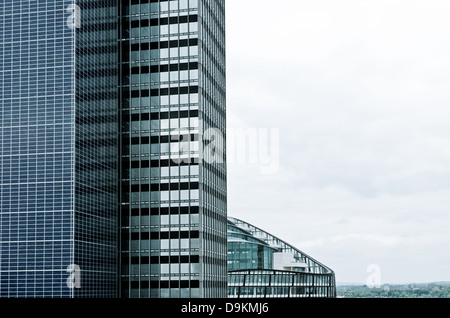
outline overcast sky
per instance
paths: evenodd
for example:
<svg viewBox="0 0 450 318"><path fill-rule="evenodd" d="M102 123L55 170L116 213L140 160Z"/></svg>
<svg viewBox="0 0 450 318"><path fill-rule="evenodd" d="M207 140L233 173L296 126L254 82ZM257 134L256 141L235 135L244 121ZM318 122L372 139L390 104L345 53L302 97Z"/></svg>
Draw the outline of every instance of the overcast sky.
<svg viewBox="0 0 450 318"><path fill-rule="evenodd" d="M274 143L270 149L275 150L279 145L278 168L267 175L258 164L230 160L228 167L228 214L251 223L283 239L333 269L338 282L365 283L369 275L366 268L373 263L381 268L381 284L441 281L450 281L450 18L450 4L447 0L227 0L227 115L229 132L236 128L279 128L279 143ZM228 153L236 153L235 149L228 148Z"/></svg>

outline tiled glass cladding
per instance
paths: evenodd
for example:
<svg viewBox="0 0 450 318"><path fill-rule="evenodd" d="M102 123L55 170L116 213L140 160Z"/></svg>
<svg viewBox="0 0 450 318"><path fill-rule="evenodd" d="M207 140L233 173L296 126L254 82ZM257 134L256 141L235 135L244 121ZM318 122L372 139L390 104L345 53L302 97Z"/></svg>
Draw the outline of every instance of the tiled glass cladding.
<svg viewBox="0 0 450 318"><path fill-rule="evenodd" d="M225 0L205 0L145 1L130 0L122 1L121 14L121 158L121 297L226 297L227 280L226 255L226 169L224 163L205 163L201 158L203 132L209 128L217 128L225 135ZM179 164L173 159L178 157L171 144L171 133L180 130L187 132L191 137L191 161Z"/></svg>
<svg viewBox="0 0 450 318"><path fill-rule="evenodd" d="M75 214L74 218L75 262L82 269L81 282L82 289L75 289L76 297L117 297L118 281L118 235L118 128L118 94L117 90L118 76L118 50L117 46L118 34L118 5L116 0L77 0L81 15L80 28L76 33L76 94L75 112L76 116L75 169Z"/></svg>
<svg viewBox="0 0 450 318"><path fill-rule="evenodd" d="M76 3L72 0L31 0L27 1L1 0L0 6L0 297L101 297L116 296L117 274L116 265L116 183L115 178L117 152L115 143L117 98L116 89L116 37L117 7L114 1L77 1L81 14L80 28L74 28L71 7ZM66 270L73 263L80 267L81 288L69 288L67 281L71 273Z"/></svg>
<svg viewBox="0 0 450 318"><path fill-rule="evenodd" d="M246 269L270 269L273 265L273 253L277 251L277 249L270 246L264 241L260 240L230 224L228 226L228 259L227 257L228 271Z"/></svg>
<svg viewBox="0 0 450 318"><path fill-rule="evenodd" d="M252 225L241 220L228 217L228 298L254 298L277 297L287 298L292 297L336 297L336 288L334 272L326 266L313 259L299 250L268 233ZM290 262L281 268L275 268L274 253L290 254Z"/></svg>
<svg viewBox="0 0 450 318"><path fill-rule="evenodd" d="M297 298L301 297L328 298L336 298L336 289L334 276L330 274L322 274L304 273L274 270L242 270L229 272L228 277L228 298Z"/></svg>

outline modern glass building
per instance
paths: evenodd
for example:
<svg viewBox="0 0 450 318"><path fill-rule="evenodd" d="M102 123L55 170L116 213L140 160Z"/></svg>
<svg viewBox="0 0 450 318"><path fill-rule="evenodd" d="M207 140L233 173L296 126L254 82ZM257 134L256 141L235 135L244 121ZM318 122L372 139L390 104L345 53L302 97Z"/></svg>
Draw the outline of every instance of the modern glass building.
<svg viewBox="0 0 450 318"><path fill-rule="evenodd" d="M118 160L117 141L117 3L111 0L31 0L25 1L1 0L0 8L0 297L113 297L117 295L117 214L117 164Z"/></svg>
<svg viewBox="0 0 450 318"><path fill-rule="evenodd" d="M0 297L226 297L227 283L225 114L226 110L225 63L225 0L37 0L23 1L5 0L0 3Z"/></svg>
<svg viewBox="0 0 450 318"><path fill-rule="evenodd" d="M181 297L226 297L227 283L226 199L225 132L226 91L225 82L225 0L126 0L121 2L120 13L120 95L120 142L121 170L120 225L120 296L125 298L150 297L154 298Z"/></svg>
<svg viewBox="0 0 450 318"><path fill-rule="evenodd" d="M321 297L336 297L336 288L334 271L294 247L266 232L252 225L238 219L229 217L228 222L228 298L264 298Z"/></svg>

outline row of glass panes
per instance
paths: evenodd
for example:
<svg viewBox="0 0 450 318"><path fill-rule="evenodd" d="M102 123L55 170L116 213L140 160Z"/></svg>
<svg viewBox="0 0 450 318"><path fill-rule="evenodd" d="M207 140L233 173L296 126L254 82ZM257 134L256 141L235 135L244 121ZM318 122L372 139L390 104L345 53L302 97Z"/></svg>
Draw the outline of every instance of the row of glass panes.
<svg viewBox="0 0 450 318"><path fill-rule="evenodd" d="M172 274L170 275L179 274L185 274L192 275L199 274L199 263L185 264L181 264L178 263L174 264L144 264L146 265L134 264L128 265L122 264L122 271L124 275L150 275L150 273L165 274ZM128 271L128 266L130 266L130 271ZM191 278L195 279L195 275Z"/></svg>
<svg viewBox="0 0 450 318"><path fill-rule="evenodd" d="M128 30L124 30L122 37L125 38L132 37L130 38L149 37L161 37L179 35L187 35L191 33L195 33L198 32L198 22L191 22L189 23L183 23L167 25L155 26L145 27L131 28L130 33Z"/></svg>
<svg viewBox="0 0 450 318"><path fill-rule="evenodd" d="M187 214L183 214L181 215L170 215L153 216L152 221L156 220L156 224L152 223L150 224L155 225L169 225L179 227L187 227L191 225L189 224L194 224L199 222L199 214L193 214L189 215ZM149 229L150 216L146 215L141 216L131 216L131 226L139 226L143 229Z"/></svg>
<svg viewBox="0 0 450 318"><path fill-rule="evenodd" d="M56 273L36 276L32 275L27 275L26 278L21 274L22 279L18 279L17 276L9 276L7 282L1 284L2 288L1 289L0 298L5 294L9 295L13 297L17 291L19 297L24 297L23 293L25 292L29 295L35 292L48 292L57 295L59 294L57 290L59 286L59 288L64 289L61 292L65 289L67 292L72 291L67 287L66 283L68 276L67 272L62 271L61 276Z"/></svg>
<svg viewBox="0 0 450 318"><path fill-rule="evenodd" d="M45 171L43 165L35 165L34 167L17 169L18 168L13 168L5 173L2 173L2 181L3 185L8 184L23 184L29 182L60 182L72 179L72 172L70 169L62 170L58 170L57 168L47 167ZM16 189L12 188L13 189L5 191L10 191L12 196L18 189L17 187ZM25 191L28 195L28 191L24 187L21 192ZM30 195L34 195L31 192Z"/></svg>
<svg viewBox="0 0 450 318"><path fill-rule="evenodd" d="M25 284L29 286L38 285L35 287L40 288L37 286L43 284L47 285L58 284L58 282L54 282L54 277L63 278L65 281L69 275L65 270L57 269L59 270L48 270L44 272L38 273L14 272L10 272L4 275L9 278L6 282L2 282L1 286L3 287L9 285L10 287L15 286L19 284Z"/></svg>
<svg viewBox="0 0 450 318"><path fill-rule="evenodd" d="M71 253L55 252L39 253L38 251L34 256L34 251L31 253L15 253L12 251L8 254L2 253L2 264L8 264L8 268L12 269L17 268L26 268L38 270L43 268L48 264L53 264L53 266L57 266L63 263L67 263L67 260L69 260L72 254Z"/></svg>
<svg viewBox="0 0 450 318"><path fill-rule="evenodd" d="M228 287L228 294L230 298L235 298L240 297L244 298L261 297L273 298L278 297L282 298L293 297L333 297L330 291L327 287L321 288L316 288L312 289L307 287L265 287Z"/></svg>
<svg viewBox="0 0 450 318"><path fill-rule="evenodd" d="M59 26L53 29L47 28L48 32L45 33L40 31L35 34L31 33L27 36L20 35L20 38L14 30L5 31L1 31L3 36L1 40L3 45L15 43L22 45L22 41L27 41L27 43L35 41L42 41L42 43L46 43L51 46L54 44L50 41L60 41L63 37L56 37L52 38L55 33L58 32L65 33L66 36L69 36L73 34L72 31L66 31L61 27Z"/></svg>
<svg viewBox="0 0 450 318"><path fill-rule="evenodd" d="M199 151L186 151L185 149L182 155L175 148L173 152L148 152L149 145L133 145L130 149L127 145L123 147L123 156L139 157L152 155L152 159L156 159L161 156L171 156L171 160L187 160L185 161L194 160L199 160ZM160 175L157 171L153 176L169 177L168 172L164 172L163 168ZM51 180L53 178L46 178ZM55 176L56 179L59 176Z"/></svg>
<svg viewBox="0 0 450 318"><path fill-rule="evenodd" d="M30 223L28 226L22 226L14 228L4 229L2 235L2 241L6 239L10 241L19 241L27 239L36 236L36 240L39 240L41 234L43 239L49 237L53 240L64 240L66 235L70 235L71 231L70 226L73 225L69 222L62 223L64 222L50 222L45 224L45 227L40 227L36 228L36 225ZM51 229L48 229L47 226L51 226Z"/></svg>
<svg viewBox="0 0 450 318"><path fill-rule="evenodd" d="M134 84L139 84L143 85L152 83L152 86L155 81L157 85L165 83L163 82L184 81L194 81L198 80L199 76L199 70L184 70L182 71L178 71L155 73L140 74L136 74L128 75L123 77L123 85Z"/></svg>
<svg viewBox="0 0 450 318"><path fill-rule="evenodd" d="M39 38L31 35L17 39L12 35L6 35L3 33L2 45L4 46L3 54L5 55L5 63L8 64L11 60L18 61L22 58L22 61L30 60L34 60L36 56L36 47L37 49L37 56L46 56L50 59L46 61L50 64L53 62L53 52L59 53L57 59L61 57L62 53L68 53L63 57L66 59L70 59L71 57L70 53L73 47L73 38L67 37L53 37L49 35L39 33ZM41 60L40 63L43 64L45 60Z"/></svg>
<svg viewBox="0 0 450 318"><path fill-rule="evenodd" d="M54 18L61 15L67 15L65 8L53 8L48 11L34 11L29 8L24 8L19 5L15 7L18 9L13 15L6 14L2 14L0 9L0 15L2 15L9 25L11 20L27 20L29 19L34 21L41 17L43 23L45 18L50 17L51 21L54 21ZM19 2L22 3L24 2Z"/></svg>
<svg viewBox="0 0 450 318"><path fill-rule="evenodd" d="M130 194L130 201L132 202L145 201L143 202L155 201L153 202L160 201L174 201L185 200L183 201L192 200L199 200L199 190L175 190L173 191L162 191L140 192L134 192Z"/></svg>
<svg viewBox="0 0 450 318"><path fill-rule="evenodd" d="M8 17L8 14L2 14L3 19L5 22L5 27L11 28L12 27L22 27L22 31L23 29L27 30L26 26L32 26L27 22L32 21L37 21L39 17L42 22L47 21L52 24L52 25L61 20L57 18L63 16L68 16L65 10L60 10L60 12L56 9L52 9L51 11L33 12L28 11L20 12L16 12L12 15Z"/></svg>
<svg viewBox="0 0 450 318"><path fill-rule="evenodd" d="M124 15L146 14L150 13L154 14L158 14L169 11L184 10L193 10L198 9L198 0L175 0L173 1L166 1L156 2L141 4L134 4L130 6L124 6L124 11L121 13Z"/></svg>
<svg viewBox="0 0 450 318"><path fill-rule="evenodd" d="M70 94L74 85L68 81L61 80L61 85L52 84L53 80L46 82L50 85L45 85L45 82L41 82L37 84L22 83L16 82L14 78L12 78L11 85L3 85L0 100L2 97L8 100L4 103L9 106L13 102L13 106L21 106L21 110L14 111L10 114L19 114L19 111L26 116L26 112L30 111L32 116L41 115L43 111L50 112L56 108L50 108L52 105L46 109L45 106L40 106L41 110L38 115L34 110L33 102L29 103L23 102L23 98L29 96L34 99L35 99L44 95L52 94L54 96L63 96L63 94ZM71 110L65 108L64 110L66 114ZM6 115L3 120L7 120Z"/></svg>
<svg viewBox="0 0 450 318"><path fill-rule="evenodd" d="M61 110L59 108L50 108L50 107L38 110L39 106L14 103L13 106L19 108L21 112L15 111L11 111L8 109L3 112L0 112L0 121L4 129L2 133L16 136L18 129L19 129L24 133L32 134L41 136L42 134L47 132L52 126L55 130L62 132L69 132L71 127L70 125L63 125L72 123L70 120L72 114L72 110ZM59 116L64 114L64 121L56 123L54 122L49 122L45 117L53 114ZM35 123L29 123L37 120L39 120L39 124ZM40 125L37 128L36 125Z"/></svg>
<svg viewBox="0 0 450 318"><path fill-rule="evenodd" d="M71 91L65 92L60 89L68 87L69 89L73 83L68 81L73 78L73 69L69 68L73 62L67 61L66 60L65 65L54 65L45 70L41 67L27 67L24 72L19 73L13 70L6 70L6 63L3 68L5 72L0 72L0 74L4 80L2 84L4 90L13 86L18 89L21 85L24 88L32 83L34 88L36 83L50 85L56 80L58 83L57 92L53 91L47 95L51 98L67 95ZM42 96L25 96L21 99L26 103L29 103L28 98L34 101L39 98L40 99L44 98L43 91L38 93ZM33 63L37 65L40 61L35 62L31 62L19 63L20 62L15 63L11 68L25 67L24 65L30 66ZM47 86L39 85L40 87L44 88ZM66 70L64 75L62 70ZM40 56L38 60L42 60ZM11 96L14 98L17 96ZM2 95L4 95L2 91Z"/></svg>
<svg viewBox="0 0 450 318"><path fill-rule="evenodd" d="M171 128L182 128L194 130L199 127L198 118L197 117L193 118L168 119L156 120L147 121L149 120L138 121L124 122L122 124L125 130L131 129L131 132L145 131L163 129L163 130Z"/></svg>
<svg viewBox="0 0 450 318"><path fill-rule="evenodd" d="M55 220L47 221L44 223L35 223L31 221L27 223L21 222L20 225L16 224L8 224L4 219L1 228L2 232L0 236L2 236L2 242L4 242L4 239L8 239L10 234L15 236L13 237L21 237L17 240L18 244L24 244L28 242L26 241L22 242L22 238L31 237L38 233L42 234L44 232L49 235L53 233L56 235L67 235L71 230L70 225L72 224L70 220ZM43 246L42 244L39 244L39 236L36 240L36 247ZM63 239L54 239L55 243L56 241L60 241ZM50 229L46 227L50 225ZM35 246L33 243L30 247L31 246Z"/></svg>
<svg viewBox="0 0 450 318"><path fill-rule="evenodd" d="M14 84L8 88L4 87L1 92L0 96L0 100L3 98L8 100L15 99L19 100L25 97L37 98L46 95L57 95L68 94L73 93L69 90L72 89L73 85L65 82L65 87L61 86L53 85L38 86L41 88L37 90L34 86L32 89L26 88L21 89L19 84Z"/></svg>
<svg viewBox="0 0 450 318"><path fill-rule="evenodd" d="M73 63L73 58L63 53L59 52L60 56L55 56L55 52L41 52L39 53L27 53L23 56L17 55L9 56L9 53L4 53L5 57L0 59L3 63L0 73L1 74L6 77L14 77L20 75L21 81L23 77L35 79L37 77L43 79L54 79L54 74L62 74L62 67L69 70L65 75L71 76L71 74ZM51 59L46 66L42 66L42 60L47 57ZM16 69L20 66L23 70L20 74ZM40 74L36 73L40 70ZM62 60L64 63L61 65Z"/></svg>
<svg viewBox="0 0 450 318"><path fill-rule="evenodd" d="M24 83L24 82L28 84L31 80L34 84L35 81L48 84L58 79L58 85L65 80L73 79L73 69L66 67L50 68L46 69L39 67L40 68L28 69L20 73L15 71L8 71L0 72L2 76L2 90L6 89L9 85L5 85L8 84ZM37 100L41 101L45 101L45 97L31 97L28 99L23 98L22 101L26 104L36 102ZM52 102L56 98L60 99L64 97L64 93L58 93L52 92L52 94L46 98Z"/></svg>
<svg viewBox="0 0 450 318"><path fill-rule="evenodd" d="M50 231L61 229L63 225L71 224L71 219L67 217L57 216L46 218L38 218L31 216L26 216L19 218L10 218L4 217L0 218L0 228L4 231L9 231L9 226L12 233L19 233L14 231L15 226L18 232L25 229L33 231L41 228L45 229L47 225L51 224L53 226ZM31 233L20 233L22 235L28 235ZM4 226L7 225L7 227Z"/></svg>
<svg viewBox="0 0 450 318"><path fill-rule="evenodd" d="M180 152L180 147L184 152L189 151L190 154L194 155L198 155L199 147L200 146L198 141L190 142L182 142L181 147L179 141L174 141L173 143L149 144L139 144L128 146L124 145L123 147L124 151L123 152L125 155L130 153L134 155L139 154L149 154L162 155L167 154L178 155ZM179 128L175 126L171 129Z"/></svg>
<svg viewBox="0 0 450 318"><path fill-rule="evenodd" d="M69 34L73 31L65 25L66 20L59 17L57 19L53 18L55 15L51 17L40 16L40 21L38 21L38 17L36 14L35 17L27 16L22 16L21 19L5 19L5 24L4 28L2 32L6 38L10 35L14 34L13 38L29 39L31 35L37 36L38 35L44 39L43 34L51 35L55 34L55 30L64 32L63 27L67 28L66 32ZM20 33L11 31L18 28L22 28ZM39 33L36 28L38 25L40 29L39 28Z"/></svg>
<svg viewBox="0 0 450 318"><path fill-rule="evenodd" d="M18 193L15 195L19 195L20 190L20 195L24 195L26 193L35 196L39 194L46 193L53 194L53 192L60 195L62 194L68 196L71 194L72 186L70 180L66 182L50 183L46 183L43 181L37 184L36 183L26 184L15 184L6 186L3 182L0 186L0 194L4 196L4 198L9 197L14 193ZM3 172L5 177L9 174L7 172ZM5 213L2 215L7 215L5 211L1 211ZM54 212L49 210L49 214L52 213ZM54 211L55 214L60 212L58 211ZM66 198L70 200L70 197ZM38 214L39 216L42 214ZM42 199L42 197L39 198Z"/></svg>
<svg viewBox="0 0 450 318"><path fill-rule="evenodd" d="M48 274L36 276L28 276L28 283L20 284L13 281L17 281L16 276L5 277L7 280L4 285L2 281L0 292L0 298L5 297L16 297L20 298L25 297L35 297L33 296L42 297L67 297L72 293L72 289L68 289L66 282L68 277L67 272L63 271L60 277L58 274Z"/></svg>
<svg viewBox="0 0 450 318"><path fill-rule="evenodd" d="M59 210L64 209L68 212L74 211L73 210L72 200L71 202L70 199L67 203L65 200L62 204L58 205L45 204L41 201L31 207L32 212L33 211L46 211L54 209L58 209ZM6 203L1 205L2 211L6 211L15 213L16 212L26 212L31 208L28 206L20 206L20 208L18 204L15 204L16 201L11 202L11 200L9 205L7 201Z"/></svg>
<svg viewBox="0 0 450 318"><path fill-rule="evenodd" d="M196 57L198 54L198 46L189 46L184 47L168 48L148 50L136 51L131 51L130 56L130 60L133 62L137 62L141 60L150 60L167 59L171 58L172 59L187 59ZM124 63L128 60L124 57Z"/></svg>
<svg viewBox="0 0 450 318"><path fill-rule="evenodd" d="M150 218L150 227L155 228L167 226L172 226L175 225L171 223L172 219L169 220L169 216L167 215L151 215ZM189 223L191 227L194 227L194 225L199 223L199 214L191 214L190 217L190 223ZM183 220L181 220L180 224L183 224Z"/></svg>
<svg viewBox="0 0 450 318"><path fill-rule="evenodd" d="M2 206L6 206L9 203L13 203L16 207L42 206L45 204L46 207L53 206L60 206L63 202L66 203L71 202L71 198L64 197L62 194L47 193L43 198L42 193L38 195L31 193L29 198L24 200L19 199L25 195L29 195L25 188L20 193L17 191L11 191L10 195L2 197ZM46 179L52 179L50 177ZM6 212L5 210L1 212ZM44 178L41 179L45 180Z"/></svg>
<svg viewBox="0 0 450 318"><path fill-rule="evenodd" d="M276 275L247 275L244 279L244 275L230 275L228 278L228 284L236 286L239 285L255 285L259 286L263 285L278 286L282 285L295 286L329 286L331 277L329 276L322 276L324 277L316 276L315 275L314 279L312 275L304 275L300 276L296 275L282 275L284 276Z"/></svg>
<svg viewBox="0 0 450 318"><path fill-rule="evenodd" d="M3 194L2 197L2 202L0 206L2 209L2 213L7 213L8 211L13 213L18 212L22 212L26 213L36 211L41 211L44 207L48 208L52 208L52 210L62 211L64 207L69 210L71 209L72 198L68 197L63 201L58 204L60 209L53 209L52 199L47 202L46 201L37 196L35 202L32 197L29 201L33 200L33 204L27 203L20 201L20 205L18 202L19 196L16 191L12 191L10 196ZM31 211L28 211L28 207L31 207ZM51 213L53 211L48 210L48 213Z"/></svg>
<svg viewBox="0 0 450 318"><path fill-rule="evenodd" d="M54 76L47 74L38 75L38 74L31 75L27 74L12 74L12 72L7 73L5 71L2 75L2 81L3 85L2 90L7 90L13 87L24 91L38 88L43 89L50 87L54 88L56 87L59 89L51 94L56 95L63 95L63 89L70 89L73 83L73 79L70 75L66 77L61 76Z"/></svg>
<svg viewBox="0 0 450 318"><path fill-rule="evenodd" d="M149 250L154 250L156 251L160 249L173 249L177 250L180 249L199 248L199 239L163 239L161 240L155 239L153 240L132 240L130 244L130 251ZM122 252L127 252L127 248L122 248Z"/></svg>
<svg viewBox="0 0 450 318"><path fill-rule="evenodd" d="M199 173L199 165L193 165L191 166L182 166L154 168L142 168L126 169L124 174L125 176L130 173L129 177L132 179L136 179L145 177L147 178L151 177L153 178L162 176L175 178L177 179L181 177L190 178L198 177Z"/></svg>
<svg viewBox="0 0 450 318"><path fill-rule="evenodd" d="M122 297L139 298L169 298L169 297L173 298L182 297L180 298L198 297L199 293L199 289L195 287L195 292L190 288L185 288L163 289L155 288L151 289L137 288L135 289L122 289Z"/></svg>
<svg viewBox="0 0 450 318"><path fill-rule="evenodd" d="M41 131L37 131L36 127L37 123L33 124L29 122L24 123L16 128L12 129L11 134L5 131L3 138L2 147L6 147L13 142L14 147L24 146L22 147L40 146L39 149L46 144L44 143L62 146L65 143L70 143L71 141L69 135L58 135L53 132L63 133L62 129L55 129L55 131L43 131L41 126ZM3 120L2 125L10 124L11 125L17 125L23 121L25 121L21 118L17 118L17 119L13 121L9 121ZM52 116L49 114L48 116L54 119L60 116ZM24 141L24 137L29 139L25 140ZM21 134L19 138L18 134ZM41 125L44 123L40 123ZM7 153L3 153L4 155Z"/></svg>
<svg viewBox="0 0 450 318"><path fill-rule="evenodd" d="M34 255L34 253L16 253L12 252L8 254L3 253L2 258L3 259L2 264L7 266L10 270L17 269L23 269L27 268L29 269L38 270L47 269L48 264L52 264L53 268L61 266L61 264L67 263L70 258L72 254L68 253L57 252L51 253L39 253L39 255Z"/></svg>
<svg viewBox="0 0 450 318"><path fill-rule="evenodd" d="M55 165L59 166L70 163L72 159L72 153L65 152L67 153L54 152L54 153L37 154L36 153L18 156L9 156L2 159L2 166L9 167L11 164L11 168L15 168L29 166L39 163L39 166L47 165L48 167L52 167ZM38 138L45 138L45 135L38 134ZM1 171L0 169L0 173L6 173L7 176L7 171ZM20 141L14 138L13 141L18 142ZM5 142L7 137L3 137ZM30 138L35 138L34 136Z"/></svg>
<svg viewBox="0 0 450 318"><path fill-rule="evenodd" d="M16 14L19 9L24 10L28 10L34 8L41 10L45 10L47 13L47 10L61 10L65 9L63 1L54 1L30 0L22 2L22 1L18 2L15 0L3 0L1 8L0 13L4 13L13 8Z"/></svg>
<svg viewBox="0 0 450 318"><path fill-rule="evenodd" d="M66 288L67 290L56 291L54 287L40 287L31 285L33 286L27 288L25 291L21 290L19 291L17 288L13 289L3 288L0 292L0 297L13 298L18 297L35 298L43 297L48 298L71 297L73 290ZM97 296L101 298L101 294Z"/></svg>
<svg viewBox="0 0 450 318"><path fill-rule="evenodd" d="M62 252L63 251L67 251L74 245L69 241L63 240L41 241L43 240L31 241L27 241L21 242L13 242L6 244L0 244L0 251L2 255L2 259L7 255L9 251L30 250L37 254L41 251L52 249L54 252L58 251Z"/></svg>
<svg viewBox="0 0 450 318"><path fill-rule="evenodd" d="M167 106L180 107L181 105L190 106L195 106L199 101L199 93L194 93L192 94L181 94L161 96L146 97L136 98L131 98L131 105L129 104L130 99L126 100L123 100L124 107L121 109L125 109L129 107L137 109L140 107L161 108L158 106ZM195 108L187 108L185 109L197 109ZM165 112L162 109L161 112ZM179 110L184 110L183 108Z"/></svg>

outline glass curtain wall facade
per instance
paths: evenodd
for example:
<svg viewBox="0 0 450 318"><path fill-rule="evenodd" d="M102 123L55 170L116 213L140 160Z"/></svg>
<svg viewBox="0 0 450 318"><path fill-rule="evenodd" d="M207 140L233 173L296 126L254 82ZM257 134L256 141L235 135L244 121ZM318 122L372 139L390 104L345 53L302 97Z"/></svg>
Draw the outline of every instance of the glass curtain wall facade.
<svg viewBox="0 0 450 318"><path fill-rule="evenodd" d="M173 1L137 0L122 1L120 10L121 28L120 40L121 78L120 86L121 102L121 174L120 223L121 235L120 296L127 298L226 297L227 280L226 209L225 122L225 0L177 0ZM203 160L205 148L209 160Z"/></svg>
<svg viewBox="0 0 450 318"><path fill-rule="evenodd" d="M292 246L268 233L252 225L241 220L228 217L228 298L272 298L311 297L336 297L335 273L330 269Z"/></svg>
<svg viewBox="0 0 450 318"><path fill-rule="evenodd" d="M81 288L74 288L75 297L117 297L118 293L118 183L119 154L118 147L118 60L118 0L76 0L79 17L79 25L76 29L75 40L75 186L74 201L75 205L74 224L74 261L81 269Z"/></svg>
<svg viewBox="0 0 450 318"><path fill-rule="evenodd" d="M24 1L2 0L0 6L0 297L113 297L117 295L117 131L117 3L113 1L36 0Z"/></svg>

